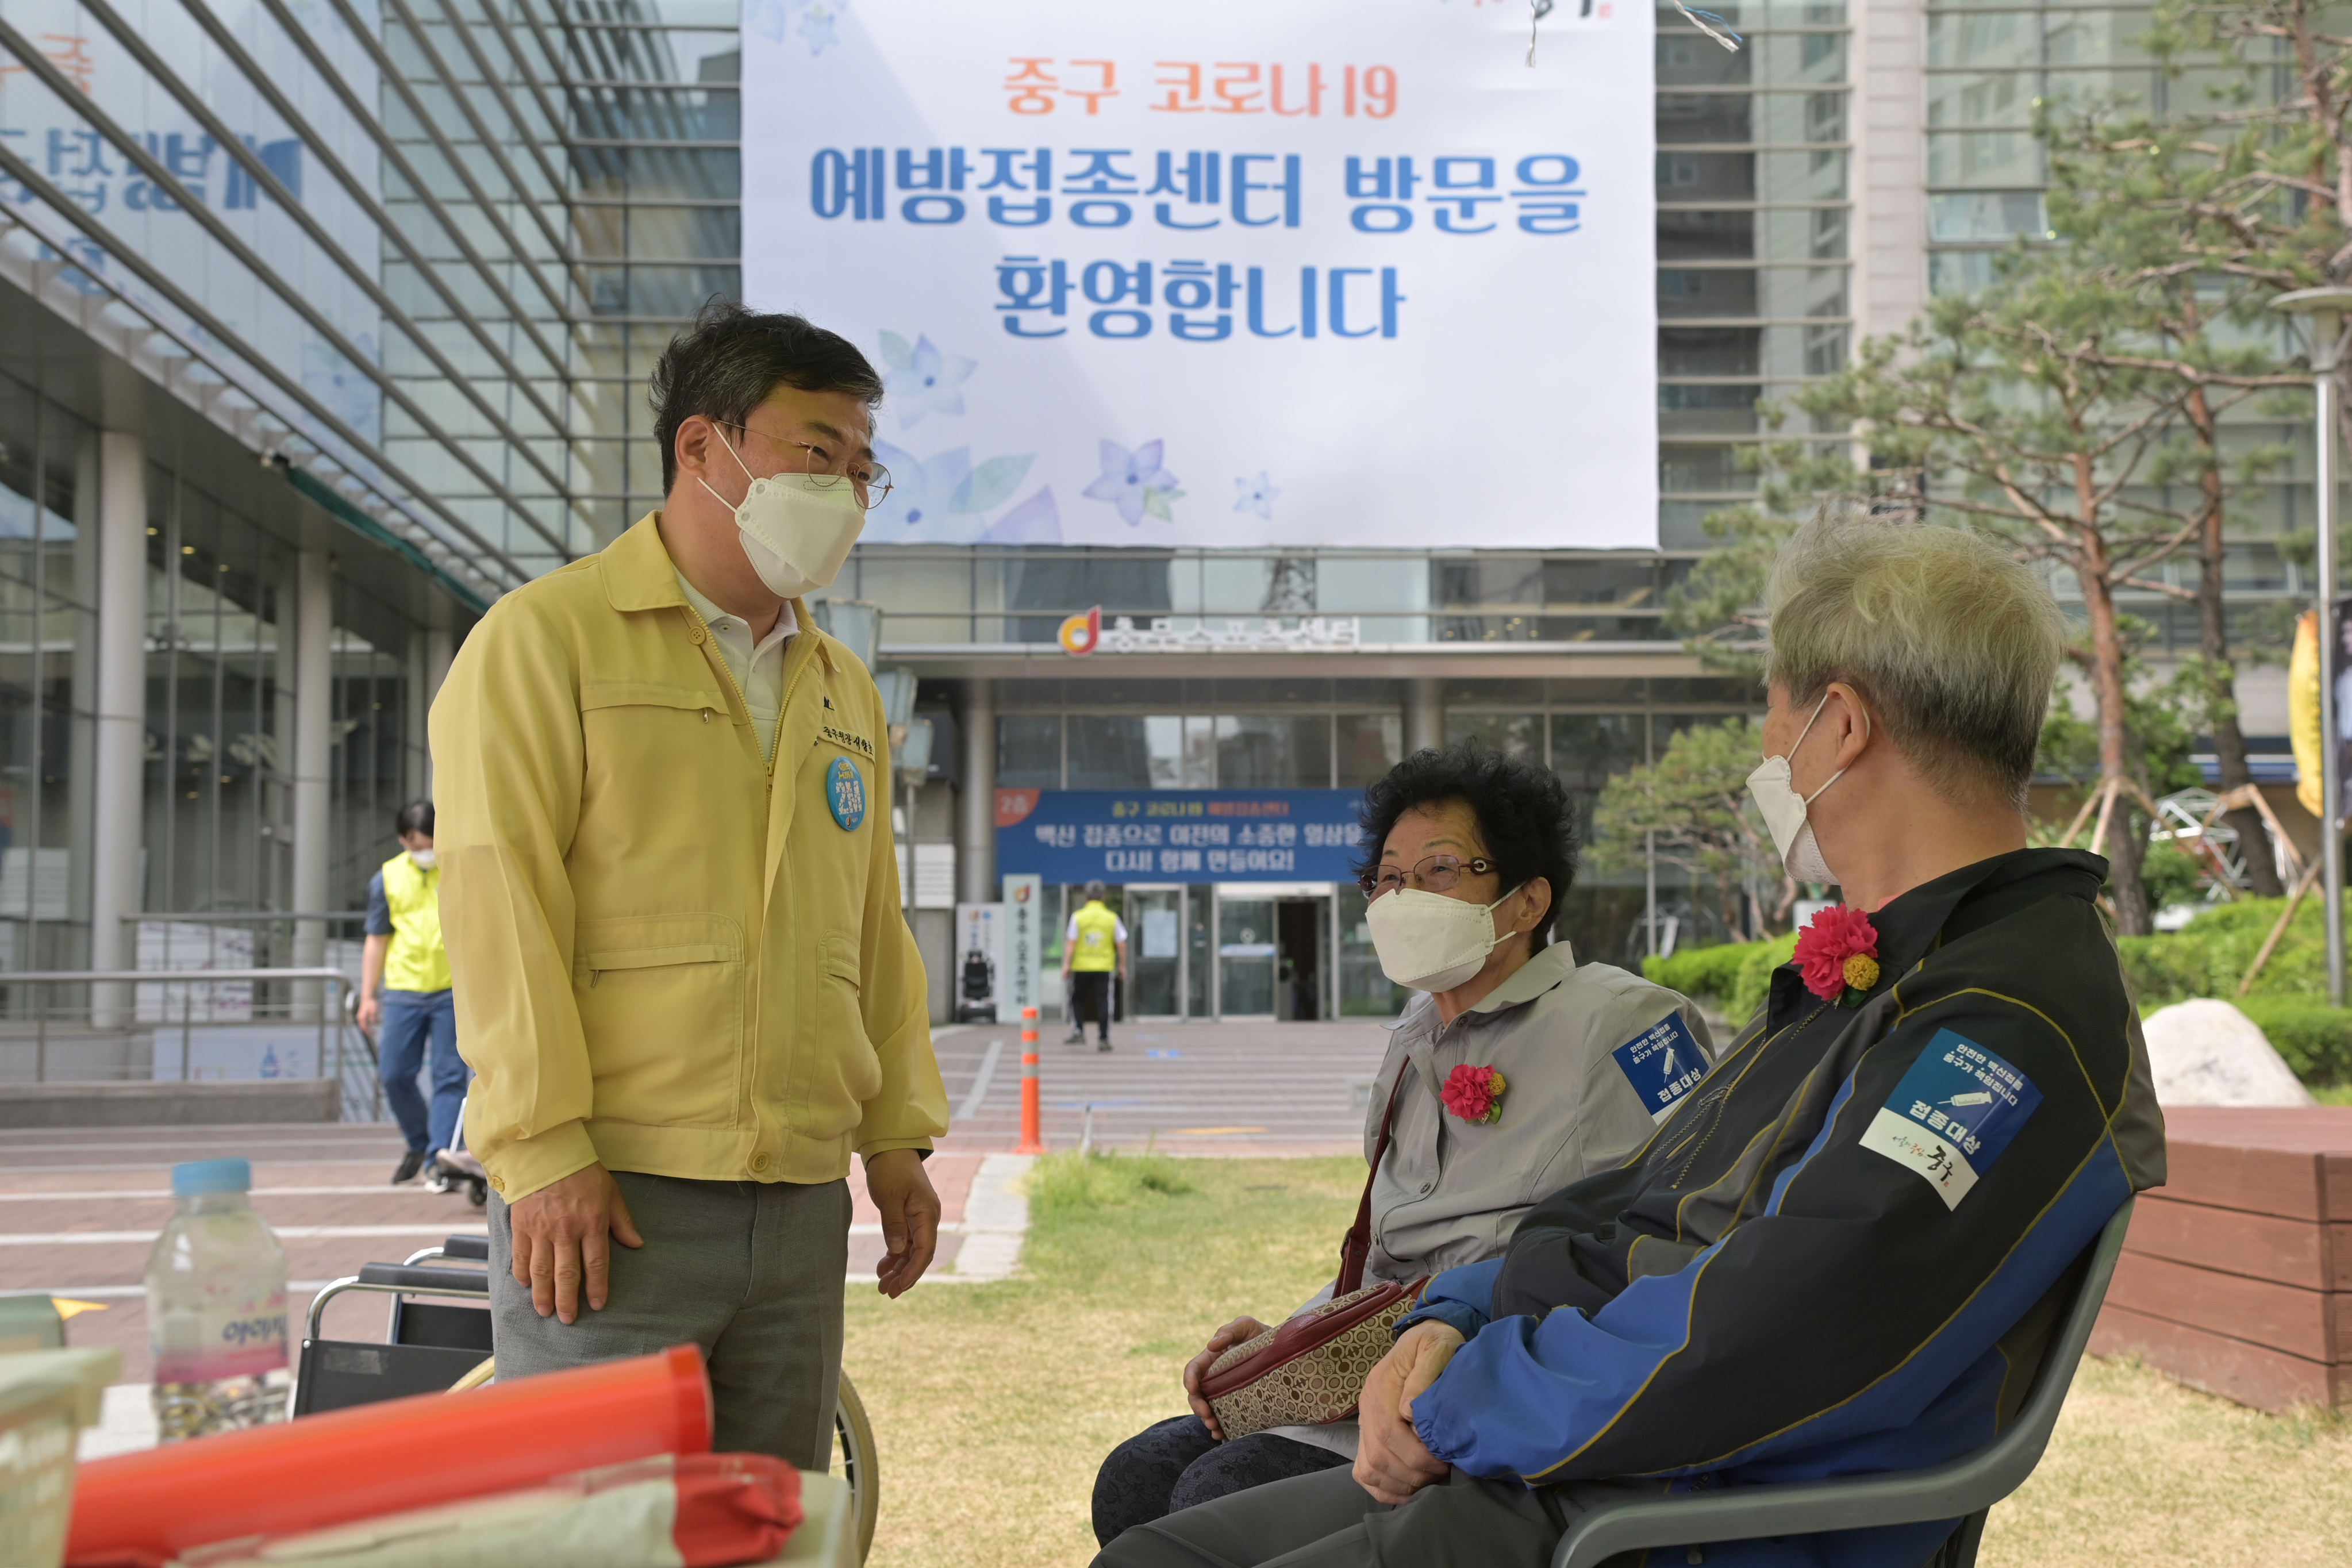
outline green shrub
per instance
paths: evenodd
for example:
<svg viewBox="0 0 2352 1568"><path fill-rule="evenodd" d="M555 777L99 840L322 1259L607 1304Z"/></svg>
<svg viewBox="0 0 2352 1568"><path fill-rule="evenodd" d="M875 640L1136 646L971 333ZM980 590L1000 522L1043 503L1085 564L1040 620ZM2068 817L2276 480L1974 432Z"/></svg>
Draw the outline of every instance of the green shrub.
<svg viewBox="0 0 2352 1568"><path fill-rule="evenodd" d="M1193 1192L1173 1157L1159 1153L1124 1154L1112 1151L1048 1154L1038 1159L1025 1177L1024 1191L1034 1210L1039 1215L1118 1207Z"/></svg>
<svg viewBox="0 0 2352 1568"><path fill-rule="evenodd" d="M1772 971L1792 960L1798 934L1793 931L1753 945L1740 969L1737 985L1725 1003L1724 1013L1735 1029L1744 1025L1768 999Z"/></svg>
<svg viewBox="0 0 2352 1568"><path fill-rule="evenodd" d="M2352 1009L2330 1007L2323 1002L2299 997L2256 995L2238 1000L2236 1005L2261 1028L2275 1050L2302 1081L2314 1089L2352 1080Z"/></svg>
<svg viewBox="0 0 2352 1568"><path fill-rule="evenodd" d="M1685 950L1664 959L1644 959L1643 975L1654 983L1710 1004L1736 1027L1744 1024L1769 995L1770 971L1790 961L1795 943L1795 933L1749 943L1731 943Z"/></svg>
<svg viewBox="0 0 2352 1568"><path fill-rule="evenodd" d="M2144 1013L2186 997L2203 996L2236 1000L2238 985L2279 917L2283 900L2249 899L2212 907L2176 933L2118 940L2124 967ZM2315 998L2326 994L2323 910L2319 900L2306 897L2251 991L2251 996Z"/></svg>
<svg viewBox="0 0 2352 1568"><path fill-rule="evenodd" d="M1728 943L1682 949L1667 958L1644 958L1642 972L1652 982L1694 998L1705 998L1720 1002L1737 990L1740 971L1750 955L1769 943Z"/></svg>

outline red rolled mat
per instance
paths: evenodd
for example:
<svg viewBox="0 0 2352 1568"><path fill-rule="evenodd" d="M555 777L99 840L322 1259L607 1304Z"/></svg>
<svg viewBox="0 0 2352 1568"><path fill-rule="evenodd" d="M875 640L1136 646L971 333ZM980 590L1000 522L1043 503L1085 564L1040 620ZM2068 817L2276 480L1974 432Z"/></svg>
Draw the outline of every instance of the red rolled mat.
<svg viewBox="0 0 2352 1568"><path fill-rule="evenodd" d="M194 1547L245 1536L294 1532L538 1484L557 1476L656 1455L707 1453L712 1437L711 1398L698 1348L688 1343L655 1354L498 1384L463 1394L417 1395L98 1460L79 1466L66 1554L68 1564L161 1563Z"/></svg>

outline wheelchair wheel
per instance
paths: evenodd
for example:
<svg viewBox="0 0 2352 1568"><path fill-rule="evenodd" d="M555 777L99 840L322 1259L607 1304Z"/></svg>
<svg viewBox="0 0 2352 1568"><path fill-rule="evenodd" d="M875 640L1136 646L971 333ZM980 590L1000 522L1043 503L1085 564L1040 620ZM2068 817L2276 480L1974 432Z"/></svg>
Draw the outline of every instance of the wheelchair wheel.
<svg viewBox="0 0 2352 1568"><path fill-rule="evenodd" d="M835 1422L836 1439L835 1449L840 1469L850 1487L855 1512L858 1557L861 1564L869 1554L878 1515L878 1484L876 1440L865 1407L845 1371L839 1379Z"/></svg>

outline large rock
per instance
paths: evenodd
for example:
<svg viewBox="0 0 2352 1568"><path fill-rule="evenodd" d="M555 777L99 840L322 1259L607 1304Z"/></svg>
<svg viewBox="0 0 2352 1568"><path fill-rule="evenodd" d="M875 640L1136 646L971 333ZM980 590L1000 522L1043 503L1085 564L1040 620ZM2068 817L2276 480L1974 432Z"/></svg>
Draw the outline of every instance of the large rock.
<svg viewBox="0 0 2352 1568"><path fill-rule="evenodd" d="M2159 1104L2251 1107L2308 1106L2315 1100L2270 1044L2259 1026L2231 1004L2214 999L2194 999L2161 1009L2144 1019L2144 1031Z"/></svg>

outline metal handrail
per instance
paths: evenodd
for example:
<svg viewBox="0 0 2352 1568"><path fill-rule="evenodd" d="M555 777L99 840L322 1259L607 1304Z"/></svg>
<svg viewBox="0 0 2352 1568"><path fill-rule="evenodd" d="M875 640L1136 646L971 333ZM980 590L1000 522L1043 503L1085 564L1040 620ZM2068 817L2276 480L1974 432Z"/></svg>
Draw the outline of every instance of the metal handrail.
<svg viewBox="0 0 2352 1568"><path fill-rule="evenodd" d="M367 919L368 910L340 911L152 911L126 914L119 918L126 924L168 921L188 923L233 923L248 921L260 922L285 921L344 921Z"/></svg>
<svg viewBox="0 0 2352 1568"><path fill-rule="evenodd" d="M335 985L340 991L331 1007L321 1005L318 1020L320 1079L341 1079L343 1073L342 1047L347 1011L344 997L355 992L352 978L340 969L320 967L179 970L110 970L0 971L0 989L17 984L146 984L278 982L318 983ZM37 1013L37 1047L36 1082L47 1083L47 1015L43 1011ZM192 1052L193 1019L184 1009L181 1022L183 1078L188 1073ZM333 1067L329 1068L326 1044L331 1012L336 1038Z"/></svg>

